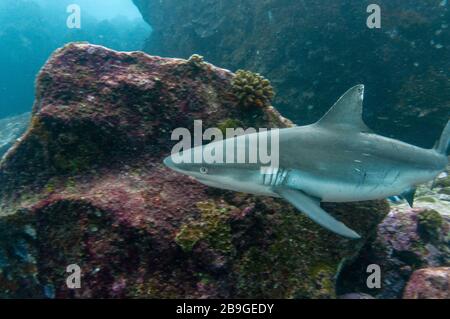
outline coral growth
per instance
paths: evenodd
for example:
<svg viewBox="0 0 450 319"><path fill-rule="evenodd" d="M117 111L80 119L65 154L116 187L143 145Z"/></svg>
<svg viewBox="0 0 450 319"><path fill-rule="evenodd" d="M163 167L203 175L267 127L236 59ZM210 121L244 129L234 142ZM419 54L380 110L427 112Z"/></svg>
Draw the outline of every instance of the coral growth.
<svg viewBox="0 0 450 319"><path fill-rule="evenodd" d="M197 54L193 54L188 60L189 63L197 67L197 68L201 68L205 63L204 58L203 56Z"/></svg>
<svg viewBox="0 0 450 319"><path fill-rule="evenodd" d="M242 106L249 107L263 107L266 103L271 101L275 95L273 88L268 80L259 74L248 71L242 70L238 70L235 75L232 81L232 91L235 95L239 101Z"/></svg>
<svg viewBox="0 0 450 319"><path fill-rule="evenodd" d="M432 210L427 210L418 214L418 222L417 220L418 227L417 231L423 240L429 242L434 242L438 241L441 234L444 221L443 217L436 211Z"/></svg>

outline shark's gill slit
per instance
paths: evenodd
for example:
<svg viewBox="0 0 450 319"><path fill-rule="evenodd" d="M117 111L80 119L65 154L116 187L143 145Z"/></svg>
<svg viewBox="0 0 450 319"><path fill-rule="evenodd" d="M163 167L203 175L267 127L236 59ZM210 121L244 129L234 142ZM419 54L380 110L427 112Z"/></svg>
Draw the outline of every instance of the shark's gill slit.
<svg viewBox="0 0 450 319"><path fill-rule="evenodd" d="M281 168L276 168L274 169L270 169L266 172L268 173L263 174L263 185L268 186L278 186L282 185L285 181L288 174L288 170Z"/></svg>

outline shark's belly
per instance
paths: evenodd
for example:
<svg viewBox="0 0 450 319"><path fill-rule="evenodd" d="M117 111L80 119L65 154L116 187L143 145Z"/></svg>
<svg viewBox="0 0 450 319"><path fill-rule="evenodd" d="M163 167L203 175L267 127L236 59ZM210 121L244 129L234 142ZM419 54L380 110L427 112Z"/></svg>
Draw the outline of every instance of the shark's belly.
<svg viewBox="0 0 450 319"><path fill-rule="evenodd" d="M402 180L400 171L392 170L382 174L376 173L371 174L366 172L360 176L358 175L350 176L344 174L341 179L339 176L329 176L325 178L321 176L308 173L299 172L295 172L290 175L287 182L288 186L301 190L308 194L319 198L325 202L348 202L381 199L400 194L409 186Z"/></svg>
<svg viewBox="0 0 450 319"><path fill-rule="evenodd" d="M318 185L319 189L316 195L320 198L325 202L345 202L362 201L379 199L383 199L392 196L401 194L407 187L395 187L391 186L387 187L383 185L360 186L360 187L350 184L342 184L334 183L327 185Z"/></svg>

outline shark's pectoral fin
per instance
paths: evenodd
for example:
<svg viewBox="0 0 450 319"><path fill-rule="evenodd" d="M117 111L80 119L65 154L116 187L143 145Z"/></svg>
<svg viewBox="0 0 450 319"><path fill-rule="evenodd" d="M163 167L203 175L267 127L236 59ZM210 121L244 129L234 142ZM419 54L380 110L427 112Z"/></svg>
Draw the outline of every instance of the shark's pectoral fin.
<svg viewBox="0 0 450 319"><path fill-rule="evenodd" d="M411 188L401 194L401 197L406 200L409 204L411 208L414 206L414 199L416 191L416 188Z"/></svg>
<svg viewBox="0 0 450 319"><path fill-rule="evenodd" d="M335 219L320 207L320 201L300 191L285 187L279 187L274 189L275 192L305 214L315 222L333 232L345 237L353 239L357 239L361 238L356 232L350 229L342 223Z"/></svg>

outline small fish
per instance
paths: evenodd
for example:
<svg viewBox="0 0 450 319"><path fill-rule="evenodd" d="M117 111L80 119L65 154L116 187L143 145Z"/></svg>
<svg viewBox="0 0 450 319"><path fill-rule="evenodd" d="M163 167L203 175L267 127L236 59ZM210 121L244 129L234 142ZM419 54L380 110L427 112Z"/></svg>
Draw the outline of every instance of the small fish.
<svg viewBox="0 0 450 319"><path fill-rule="evenodd" d="M184 163L176 164L172 155L164 160L165 165L176 171L189 176L208 186L241 192L283 198L320 225L342 236L353 239L361 238L358 234L330 215L321 207L320 202L349 202L382 199L402 194L412 206L416 185L433 180L444 171L448 163L447 153L450 139L450 120L445 128L439 141L433 149L425 149L375 134L364 124L362 118L364 90L364 85L357 85L343 95L320 121L310 125L279 130L279 168L265 173L260 164L233 164ZM245 154L248 154L249 145L255 146L260 133L254 133L233 138L238 146L245 147ZM226 152L225 139L185 151L190 154L212 147L222 147Z"/></svg>

